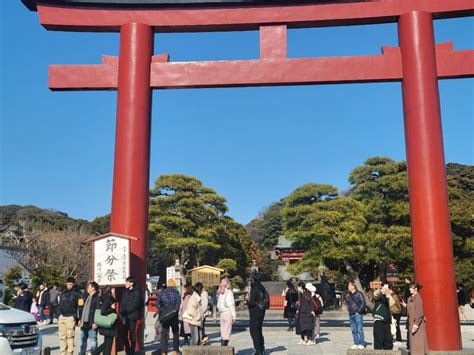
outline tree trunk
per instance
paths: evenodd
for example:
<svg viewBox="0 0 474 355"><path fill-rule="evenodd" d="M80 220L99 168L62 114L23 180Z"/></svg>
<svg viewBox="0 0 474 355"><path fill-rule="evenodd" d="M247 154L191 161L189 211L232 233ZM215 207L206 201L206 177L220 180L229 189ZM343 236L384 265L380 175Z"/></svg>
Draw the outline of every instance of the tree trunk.
<svg viewBox="0 0 474 355"><path fill-rule="evenodd" d="M344 258L343 261L346 269L351 277L354 281L356 285L358 290L362 292L366 301L367 307L372 310L374 306L373 302L369 299L364 289L361 284L358 273L356 272L350 263L348 259Z"/></svg>

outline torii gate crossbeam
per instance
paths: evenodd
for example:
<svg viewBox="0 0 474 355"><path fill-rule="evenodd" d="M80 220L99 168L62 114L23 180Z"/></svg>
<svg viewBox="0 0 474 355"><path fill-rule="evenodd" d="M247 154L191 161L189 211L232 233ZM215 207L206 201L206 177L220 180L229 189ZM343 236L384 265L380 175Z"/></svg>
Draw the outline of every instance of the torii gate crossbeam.
<svg viewBox="0 0 474 355"><path fill-rule="evenodd" d="M111 225L111 231L140 238L132 243L132 270L144 286L145 273L149 169L151 90L169 88L251 86L396 81L402 81L412 232L416 277L424 286L423 293L430 350L458 350L462 349L458 314L452 245L448 206L438 87L438 79L444 79L474 76L474 50L454 51L452 43L434 44L433 19L474 15L474 3L470 0L404 0L342 1L323 4L319 1L300 3L293 1L260 4L221 4L160 6L160 0L148 1L146 7L137 0L111 6L102 4L100 0L89 0L94 6L56 0L22 0L31 8L37 9L41 23L49 30L82 31L120 31L120 58L104 56L102 65L54 65L49 68L49 87L54 90L118 90L117 126ZM383 47L383 55L287 59L286 29L293 28L379 23L398 22L400 47ZM260 60L170 63L167 55L153 56L153 32L160 32L251 30L260 30Z"/></svg>

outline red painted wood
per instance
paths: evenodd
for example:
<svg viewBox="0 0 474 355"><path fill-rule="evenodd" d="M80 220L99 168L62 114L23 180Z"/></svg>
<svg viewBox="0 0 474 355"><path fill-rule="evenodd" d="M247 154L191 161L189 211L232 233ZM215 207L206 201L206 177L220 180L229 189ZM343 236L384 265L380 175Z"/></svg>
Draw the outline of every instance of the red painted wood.
<svg viewBox="0 0 474 355"><path fill-rule="evenodd" d="M283 26L261 26L259 31L260 37L260 59L280 59L287 58L287 30L286 26L282 25Z"/></svg>
<svg viewBox="0 0 474 355"><path fill-rule="evenodd" d="M335 83L370 82L402 80L402 71L399 47L384 47L385 55L342 57L261 60L223 61L215 62L190 62L172 63L153 61L151 68L151 86L158 89L171 88L248 86ZM108 58L109 64L95 65L53 65L49 67L49 87L54 90L83 89L113 89L117 87L118 68L113 59ZM450 51L445 47L437 51L438 78L474 77L474 50Z"/></svg>
<svg viewBox="0 0 474 355"><path fill-rule="evenodd" d="M114 7L113 11L104 8L70 7L63 5L38 5L38 10L40 21L49 30L93 31L119 31L121 24L133 22L148 24L157 32L219 31L224 30L256 30L262 25L285 24L291 28L395 22L400 15L413 10L421 10L431 12L438 18L473 15L474 11L474 2L470 0L380 0L373 1L339 4L272 5L258 6L230 6L218 5L206 7L170 8L157 8L151 7L144 9L139 7L135 9Z"/></svg>
<svg viewBox="0 0 474 355"><path fill-rule="evenodd" d="M131 261L131 272L144 295L146 280L146 268L148 213L149 170L150 150L150 121L151 106L150 69L151 58L153 51L153 32L148 25L132 23L123 25L120 35L120 60L118 66L118 95L115 152L111 221L111 232L132 236L139 239L131 241L130 255Z"/></svg>
<svg viewBox="0 0 474 355"><path fill-rule="evenodd" d="M402 83L409 187L411 222L416 278L424 287L421 293L424 304L424 312L427 319L427 330L430 350L462 350L461 337L457 306L455 277L449 213L441 121L432 15L427 12L411 12L401 16L399 22L399 36L403 65L403 79Z"/></svg>

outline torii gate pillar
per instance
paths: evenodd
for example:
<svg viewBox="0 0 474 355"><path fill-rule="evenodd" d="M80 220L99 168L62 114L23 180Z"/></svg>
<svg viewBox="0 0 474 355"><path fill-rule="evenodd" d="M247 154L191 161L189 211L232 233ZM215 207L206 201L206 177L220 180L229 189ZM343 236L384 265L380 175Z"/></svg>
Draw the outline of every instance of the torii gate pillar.
<svg viewBox="0 0 474 355"><path fill-rule="evenodd" d="M150 26L137 23L129 23L121 25L120 36L120 53L118 71L118 89L116 131L113 188L111 218L111 232L126 235L134 236L139 239L131 241L130 257L131 273L136 279L141 291L145 291L146 276L147 237L148 219L149 173L150 147L151 107L150 66L153 51L153 32ZM143 340L138 338L138 343L142 344ZM143 332L139 331L140 338Z"/></svg>
<svg viewBox="0 0 474 355"><path fill-rule="evenodd" d="M438 86L438 79L432 14L427 12L415 11L399 16L399 37L402 59L403 75L402 84L409 187L410 210L416 279L423 285L428 286L422 291L425 315L436 315L438 322L427 317L427 330L429 337L430 350L448 349L453 350L461 350L461 338L457 308L455 272L448 205L447 188ZM438 323L442 319L442 327Z"/></svg>

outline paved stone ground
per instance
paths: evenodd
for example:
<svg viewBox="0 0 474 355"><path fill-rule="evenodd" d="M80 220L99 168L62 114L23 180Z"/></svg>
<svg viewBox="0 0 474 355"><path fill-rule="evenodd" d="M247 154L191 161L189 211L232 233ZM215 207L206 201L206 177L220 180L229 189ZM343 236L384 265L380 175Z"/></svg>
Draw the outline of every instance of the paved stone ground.
<svg viewBox="0 0 474 355"><path fill-rule="evenodd" d="M330 355L345 354L352 344L352 336L346 313L342 312L324 312L321 323L321 337L316 345L306 346L297 344L300 339L294 332L288 332L286 320L281 318L281 312L275 311L269 311L264 324L264 333L266 348L266 354L293 354L297 355L314 354ZM249 355L254 353L251 339L248 328L248 312L239 312L238 319L233 331L229 345L234 346L237 355ZM51 348L51 354L59 354L59 346L57 324L47 326L42 329L43 339L43 345ZM474 354L474 320L461 325L463 346L470 354ZM154 320L149 313L146 323L148 335L145 346L145 354L159 354L159 344L152 342L154 335ZM219 324L211 320L206 323L206 329L210 339L211 346L220 344ZM367 344L367 348L373 348L372 321L370 316L366 316L364 324L365 337ZM79 331L76 331L76 354L79 347ZM402 329L403 338L405 339L406 333L403 324ZM402 348L407 344L403 343Z"/></svg>

